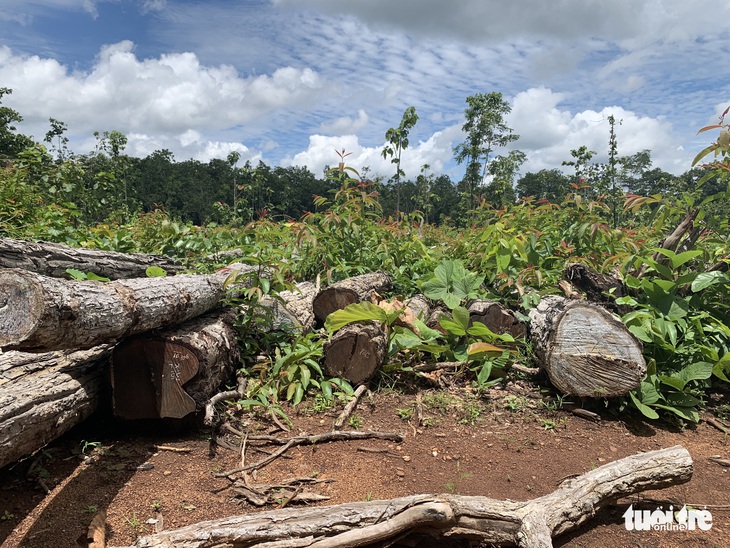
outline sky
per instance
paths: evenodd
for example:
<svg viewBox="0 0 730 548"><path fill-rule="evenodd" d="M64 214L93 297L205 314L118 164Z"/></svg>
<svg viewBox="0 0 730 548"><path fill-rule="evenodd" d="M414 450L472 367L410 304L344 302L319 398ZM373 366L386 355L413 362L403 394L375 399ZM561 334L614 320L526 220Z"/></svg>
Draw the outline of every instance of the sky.
<svg viewBox="0 0 730 548"><path fill-rule="evenodd" d="M256 164L260 159L271 166L306 166L317 175L338 162L337 151L346 150L350 166L390 177L395 167L381 156L388 128L398 126L406 108L414 105L419 118L402 155L402 169L414 179L426 163L433 174L448 173L457 182L465 169L453 161L453 147L463 141L465 98L478 93L500 92L512 109L505 122L521 137L512 146L528 155L521 172L558 168L582 144L597 153L595 160L607 161L610 114L615 117L619 156L650 149L654 166L676 174L689 170L693 156L717 137L711 133L696 135L699 128L714 123L730 103L730 3L706 0L197 0L0 0L0 86L13 89L2 101L25 117L17 129L42 141L52 117L65 123L72 150L82 154L94 149L94 132L119 131L128 136L127 155L145 157L156 150L169 149L177 161L225 159L232 150Z"/></svg>

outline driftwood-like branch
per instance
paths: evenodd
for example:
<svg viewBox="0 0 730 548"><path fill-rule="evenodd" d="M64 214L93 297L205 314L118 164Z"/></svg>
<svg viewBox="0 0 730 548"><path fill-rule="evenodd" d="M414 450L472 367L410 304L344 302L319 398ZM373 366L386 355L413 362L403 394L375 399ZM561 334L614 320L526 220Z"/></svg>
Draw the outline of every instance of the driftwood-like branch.
<svg viewBox="0 0 730 548"><path fill-rule="evenodd" d="M355 390L353 398L347 404L342 412L335 421L333 426L333 430L340 430L344 424L349 418L357 406L362 395L368 390L367 385L361 385Z"/></svg>
<svg viewBox="0 0 730 548"><path fill-rule="evenodd" d="M396 433L368 431L357 431L335 431L312 435L307 436L303 435L285 439L277 438L272 436L260 435L254 435L246 437L250 441L268 441L274 443L283 443L284 445L272 454L258 462L234 469L213 474L214 477L227 477L237 473L253 469L258 469L268 464L286 452L289 448L300 445L310 445L335 441L371 439L382 439L390 441L403 442L403 435Z"/></svg>
<svg viewBox="0 0 730 548"><path fill-rule="evenodd" d="M690 481L694 465L689 452L681 446L674 447L635 455L602 466L577 477L566 480L552 493L529 501L519 502L508 500L503 501L477 496L439 495L416 495L388 500L349 503L326 507L287 509L218 519L138 538L134 548L210 548L218 546L244 547L264 545L268 548L301 547L359 547L424 533L434 536L464 538L500 546L513 545L535 548L552 547L552 538L578 527L602 508L621 498L649 489L659 489Z"/></svg>

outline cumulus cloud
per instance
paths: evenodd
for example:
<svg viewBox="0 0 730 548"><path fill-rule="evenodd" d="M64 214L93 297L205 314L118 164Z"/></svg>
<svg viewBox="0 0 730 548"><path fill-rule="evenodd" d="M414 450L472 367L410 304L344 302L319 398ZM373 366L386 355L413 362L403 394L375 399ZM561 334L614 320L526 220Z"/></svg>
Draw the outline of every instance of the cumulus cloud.
<svg viewBox="0 0 730 548"><path fill-rule="evenodd" d="M203 66L194 53L163 54L157 58L140 59L135 56L133 43L126 41L102 47L92 69L87 72L72 71L54 59L15 55L8 47L0 47L0 82L14 90L7 103L24 115L23 129L39 138L45 133L49 116L66 122L72 133L89 135L97 130L113 129L132 134L156 134L174 150L176 145L186 148L185 139L179 140L176 136L198 131L215 132L264 119L280 111L290 111L310 105L324 93L325 81L310 68L280 67L271 74L242 78L232 65ZM215 150L215 146L207 145L206 150Z"/></svg>
<svg viewBox="0 0 730 548"><path fill-rule="evenodd" d="M319 130L324 133L337 135L350 134L355 134L369 123L369 118L366 112L362 108L358 112L357 120L350 117L341 117L329 122L322 123Z"/></svg>

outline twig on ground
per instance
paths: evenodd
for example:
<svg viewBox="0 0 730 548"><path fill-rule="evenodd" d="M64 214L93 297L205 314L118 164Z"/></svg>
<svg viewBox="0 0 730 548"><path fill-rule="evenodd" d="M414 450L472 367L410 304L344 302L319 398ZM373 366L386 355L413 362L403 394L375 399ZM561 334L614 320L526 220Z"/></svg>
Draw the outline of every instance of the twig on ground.
<svg viewBox="0 0 730 548"><path fill-rule="evenodd" d="M705 422L721 431L726 434L730 434L730 430L726 427L723 424L723 423L716 419L712 417L704 417Z"/></svg>
<svg viewBox="0 0 730 548"><path fill-rule="evenodd" d="M350 416L358 405L359 400L367 390L367 386L363 384L358 387L355 391L352 399L346 406L342 412L335 421L333 425L333 430L337 430L341 429L345 422Z"/></svg>
<svg viewBox="0 0 730 548"><path fill-rule="evenodd" d="M213 477L227 477L240 472L253 469L258 469L268 464L284 453L292 446L323 443L346 440L381 439L390 441L403 442L403 434L395 433L368 431L332 431L316 435L291 437L287 440L278 439L271 436L248 436L249 441L261 439L278 443L284 443L284 445L267 457L255 463L223 472L213 473Z"/></svg>

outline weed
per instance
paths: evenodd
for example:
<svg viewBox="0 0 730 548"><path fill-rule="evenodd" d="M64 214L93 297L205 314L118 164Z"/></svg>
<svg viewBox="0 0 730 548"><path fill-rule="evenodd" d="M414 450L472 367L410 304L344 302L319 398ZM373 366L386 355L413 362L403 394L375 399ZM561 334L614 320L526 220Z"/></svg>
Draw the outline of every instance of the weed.
<svg viewBox="0 0 730 548"><path fill-rule="evenodd" d="M403 408L397 409L397 413L400 419L404 420L405 421L410 421L413 416L414 412L414 408L412 407L405 407L407 408Z"/></svg>
<svg viewBox="0 0 730 548"><path fill-rule="evenodd" d="M327 398L323 393L317 393L314 398L312 408L315 413L323 413L333 408L335 401L331 398Z"/></svg>
<svg viewBox="0 0 730 548"><path fill-rule="evenodd" d="M91 442L86 440L82 440L81 445L81 453L86 455L86 451L90 449L93 450L101 447L102 443L97 441L95 442Z"/></svg>
<svg viewBox="0 0 730 548"><path fill-rule="evenodd" d="M82 513L87 514L96 514L98 511L98 506L93 504L88 506L81 510Z"/></svg>
<svg viewBox="0 0 730 548"><path fill-rule="evenodd" d="M142 523L134 512L133 512L131 516L125 516L125 522L131 529L137 533L141 531L142 527Z"/></svg>
<svg viewBox="0 0 730 548"><path fill-rule="evenodd" d="M354 429L358 429L362 427L363 423L362 419L359 415L355 414L353 414L349 419L348 423L350 427Z"/></svg>
<svg viewBox="0 0 730 548"><path fill-rule="evenodd" d="M7 510L5 510L1 516L0 514L0 521L7 521L15 519L15 515Z"/></svg>
<svg viewBox="0 0 730 548"><path fill-rule="evenodd" d="M156 512L161 512L163 507L163 501L159 499L154 499L151 505L153 511Z"/></svg>
<svg viewBox="0 0 730 548"><path fill-rule="evenodd" d="M435 393L426 395L423 399L423 405L428 408L440 410L441 414L446 414L448 410L455 402L460 400L456 397L444 392L437 392Z"/></svg>

